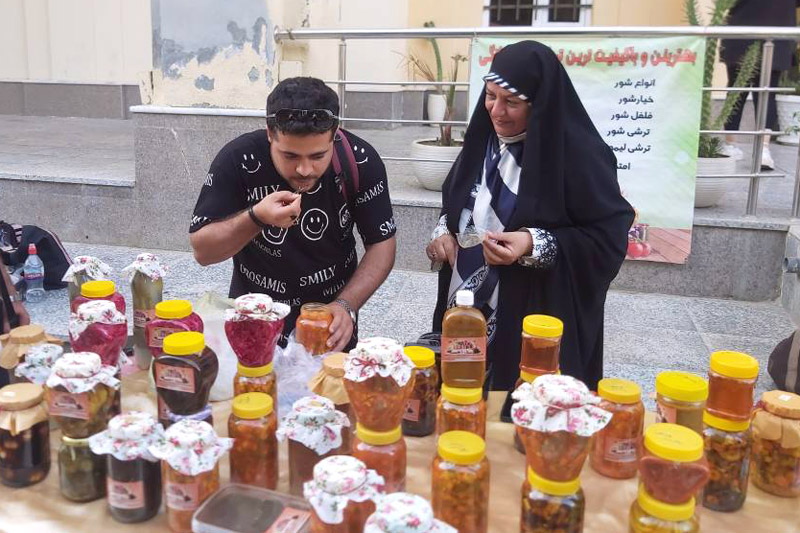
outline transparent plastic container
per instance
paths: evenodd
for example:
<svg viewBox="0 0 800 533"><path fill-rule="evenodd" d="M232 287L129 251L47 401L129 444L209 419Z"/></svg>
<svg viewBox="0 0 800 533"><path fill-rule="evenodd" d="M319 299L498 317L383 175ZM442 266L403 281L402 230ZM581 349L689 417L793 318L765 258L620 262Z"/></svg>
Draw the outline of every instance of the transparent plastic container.
<svg viewBox="0 0 800 533"><path fill-rule="evenodd" d="M742 508L747 495L752 437L750 430L750 421L734 421L716 417L706 412L704 418L705 425L704 436L705 455L709 465L710 477L702 492L702 503L704 507L721 512L732 512Z"/></svg>
<svg viewBox="0 0 800 533"><path fill-rule="evenodd" d="M445 312L442 324L441 351L441 370L443 383L451 387L464 388L482 388L486 372L487 328L486 321L481 311L472 307L474 303L474 295L469 291L458 291L456 297L456 305Z"/></svg>
<svg viewBox="0 0 800 533"><path fill-rule="evenodd" d="M647 495L661 503L671 505L684 505L702 489L709 477L709 471L704 455L704 440L695 432L683 426L672 424L657 423L649 426L645 432L644 441L645 456L640 460L639 479Z"/></svg>
<svg viewBox="0 0 800 533"><path fill-rule="evenodd" d="M165 338L174 333L187 331L204 332L204 324L201 317L194 312L191 302L184 300L167 300L156 304L153 318L148 321L145 328L145 336L148 348L152 357L157 357L163 353L163 343Z"/></svg>
<svg viewBox="0 0 800 533"><path fill-rule="evenodd" d="M146 333L146 324L154 318L156 305L163 300L163 278L153 279L148 275L140 271L135 271L130 282L133 304L133 347L137 366L142 369L148 369L153 356L149 350Z"/></svg>
<svg viewBox="0 0 800 533"><path fill-rule="evenodd" d="M521 533L583 533L585 507L585 498L581 488L579 478L569 482L553 482L540 477L528 467L527 478L522 487L522 505L520 529Z"/></svg>
<svg viewBox="0 0 800 533"><path fill-rule="evenodd" d="M363 462L368 468L374 470L385 479L385 493L405 492L407 461L407 447L400 426L389 432L374 432L358 424L356 432L356 438L354 442L352 455Z"/></svg>
<svg viewBox="0 0 800 533"><path fill-rule="evenodd" d="M666 504L655 499L646 492L640 484L638 496L631 506L629 517L629 532L634 533L698 533L700 529L699 520L695 513L695 501L693 497L686 503L675 505Z"/></svg>
<svg viewBox="0 0 800 533"><path fill-rule="evenodd" d="M602 400L600 407L612 413L613 417L609 424L594 435L589 460L591 467L601 475L617 479L628 479L636 476L640 459L642 455L642 444L644 425L645 408L641 400L641 390L636 383L620 379L608 378L600 381L598 385L598 393Z"/></svg>
<svg viewBox="0 0 800 533"><path fill-rule="evenodd" d="M153 374L157 392L172 413L183 415L196 413L208 404L211 388L216 379L219 365L216 354L205 344L205 339L202 333L194 332L180 332L168 336L164 341L164 353L156 358L153 365Z"/></svg>
<svg viewBox="0 0 800 533"><path fill-rule="evenodd" d="M175 533L191 533L193 516L202 503L220 488L219 465L215 465L212 470L207 471L194 475L186 475L180 473L164 462L162 462L162 477L164 482L165 503L168 527Z"/></svg>
<svg viewBox="0 0 800 533"><path fill-rule="evenodd" d="M559 370L560 350L561 338L563 334L563 322L557 318L546 315L528 315L523 320L523 327L521 348L520 369L531 374L541 374L554 373Z"/></svg>
<svg viewBox="0 0 800 533"><path fill-rule="evenodd" d="M775 496L794 498L800 497L800 445L797 438L800 433L800 395L778 390L764 392L758 408L753 416L752 475L752 481L759 488Z"/></svg>
<svg viewBox="0 0 800 533"><path fill-rule="evenodd" d="M273 399L273 406L277 407L277 380L273 370L275 364L271 363L261 367L247 367L237 363L237 372L234 378L234 396L251 392L261 392L270 395Z"/></svg>
<svg viewBox="0 0 800 533"><path fill-rule="evenodd" d="M703 415L709 391L707 381L701 377L690 373L677 371L666 371L658 374L656 381L657 402L656 411L656 422L675 424L690 428L701 436L703 431Z"/></svg>
<svg viewBox="0 0 800 533"><path fill-rule="evenodd" d="M739 421L746 421L751 418L754 402L754 393L759 370L759 365L756 359L744 353L728 351L719 351L711 354L708 387L709 393L705 409L713 416L725 419Z"/></svg>
<svg viewBox="0 0 800 533"><path fill-rule="evenodd" d="M192 520L192 531L196 533L241 533L266 532L309 533L311 529L311 508L303 499L272 491L245 485L231 484L224 487L205 502L197 511Z"/></svg>
<svg viewBox="0 0 800 533"><path fill-rule="evenodd" d="M253 392L236 396L232 403L232 412L228 421L228 436L236 440L230 452L230 478L233 483L239 483L274 490L277 486L279 474L278 467L277 417L274 411L272 398L265 393Z"/></svg>
<svg viewBox="0 0 800 533"><path fill-rule="evenodd" d="M420 437L429 435L435 431L436 423L436 408L439 376L435 364L435 355L433 351L427 348L416 346L404 347L404 351L415 365L415 376L414 387L406 404L406 410L403 416L402 429L404 435Z"/></svg>
<svg viewBox="0 0 800 533"><path fill-rule="evenodd" d="M436 431L437 435L456 430L472 432L485 439L486 419L486 404L483 398L483 390L479 388L472 389L454 388L443 384L436 410Z"/></svg>
<svg viewBox="0 0 800 533"><path fill-rule="evenodd" d="M44 402L44 392L41 386L28 383L19 383L0 388L0 413L5 412L5 416L0 421L0 481L4 485L17 488L29 486L44 480L50 469L51 462L50 453L50 429Z"/></svg>
<svg viewBox="0 0 800 533"><path fill-rule="evenodd" d="M126 311L126 305L124 297L116 291L116 287L114 282L109 280L93 280L84 282L80 287L80 294L71 301L70 310L73 314L80 305L86 302L99 299L106 300L113 302L118 310L124 314Z"/></svg>
<svg viewBox="0 0 800 533"><path fill-rule="evenodd" d="M330 333L329 329L334 317L327 305L320 303L312 303L302 304L295 328L295 335L297 342L303 345L307 351L313 355L321 355L330 351L327 344Z"/></svg>

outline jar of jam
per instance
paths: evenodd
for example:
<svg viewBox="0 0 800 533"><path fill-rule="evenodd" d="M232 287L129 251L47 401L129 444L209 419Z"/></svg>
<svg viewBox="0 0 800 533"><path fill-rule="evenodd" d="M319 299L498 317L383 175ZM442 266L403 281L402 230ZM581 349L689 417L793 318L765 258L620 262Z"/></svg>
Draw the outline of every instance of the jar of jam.
<svg viewBox="0 0 800 533"><path fill-rule="evenodd" d="M308 386L312 393L327 398L335 404L337 410L345 414L350 421L350 426L344 429L342 435L342 454L349 454L352 448L352 443L356 426L356 418L355 411L351 405L345 385L344 375L345 377L344 364L346 353L334 353L323 358L322 369L309 381Z"/></svg>
<svg viewBox="0 0 800 533"><path fill-rule="evenodd" d="M37 344L28 348L22 362L14 369L15 381L31 383L44 386L52 371L52 368L56 360L62 356L64 352L61 346L54 344Z"/></svg>
<svg viewBox="0 0 800 533"><path fill-rule="evenodd" d="M44 402L44 391L41 386L29 383L20 383L5 386L0 391L0 482L11 487L23 487L35 484L46 478L50 468L50 433L47 413Z"/></svg>
<svg viewBox="0 0 800 533"><path fill-rule="evenodd" d="M345 386L360 424L373 431L383 432L390 431L401 425L407 401L414 387L413 364L403 351L403 347L398 342L390 339L376 337L362 340L345 360Z"/></svg>
<svg viewBox="0 0 800 533"><path fill-rule="evenodd" d="M146 334L146 324L155 317L155 307L163 298L163 279L166 274L166 267L160 261L156 255L149 253L143 253L138 255L134 262L122 270L128 274L130 283L133 302L133 330L134 354L137 365L140 369L149 369L152 358L148 345Z"/></svg>
<svg viewBox="0 0 800 533"><path fill-rule="evenodd" d="M415 365L414 377L414 387L407 402L402 424L403 435L421 437L433 433L435 429L436 417L437 385L439 379L435 364L435 355L433 351L427 348L416 346L409 346L404 348L404 352Z"/></svg>
<svg viewBox="0 0 800 533"><path fill-rule="evenodd" d="M709 469L704 458L703 439L695 432L685 427L673 424L657 423L649 426L645 432L644 439L645 454L639 464L639 480L648 495L659 502L671 505L683 505L690 501L694 502L693 497L705 484L709 477Z"/></svg>
<svg viewBox="0 0 800 533"><path fill-rule="evenodd" d="M441 395L438 401L436 411L436 431L437 435L450 431L459 430L472 432L485 439L486 417L486 404L483 398L483 388L469 389L454 388L443 384L441 391Z"/></svg>
<svg viewBox="0 0 800 533"><path fill-rule="evenodd" d="M302 496L304 483L313 480L313 468L321 460L332 455L349 454L350 449L344 450L344 435L350 433L349 429L350 421L346 415L336 409L333 402L321 396L314 395L301 398L293 403L292 409L283 419L277 431L278 440L288 439L288 447L290 492L295 495Z"/></svg>
<svg viewBox="0 0 800 533"><path fill-rule="evenodd" d="M274 412L272 397L259 391L236 396L232 403L232 412L228 421L228 435L235 440L230 453L230 482L257 486L275 491L278 481L278 447L276 434L277 426L277 418Z"/></svg>
<svg viewBox="0 0 800 533"><path fill-rule="evenodd" d="M228 340L241 365L248 367L261 367L272 363L275 347L284 327L284 321L290 310L289 305L273 302L272 298L265 294L252 293L240 296L235 300L234 309L226 311L225 330Z"/></svg>
<svg viewBox="0 0 800 533"><path fill-rule="evenodd" d="M94 300L80 305L75 313L71 315L69 325L69 336L72 349L81 352L90 352L99 354L102 364L115 367L119 365L120 357L127 340L127 320L123 312L118 311L111 302L104 300Z"/></svg>
<svg viewBox="0 0 800 533"><path fill-rule="evenodd" d="M46 334L43 327L35 324L30 324L14 328L7 334L0 335L0 343L2 350L0 353L0 367L9 371L9 377L13 377L15 368L24 361L27 353L30 349L47 343L52 344L61 344L61 341Z"/></svg>
<svg viewBox="0 0 800 533"><path fill-rule="evenodd" d="M123 523L136 523L146 521L157 514L161 506L162 492L161 464L149 451L149 447L159 443L164 437L163 429L153 416L142 412L132 411L114 417L109 422L108 429L89 438L89 445L93 453L100 456L107 455L106 470L107 475L106 484L107 502L110 514L116 520Z"/></svg>
<svg viewBox="0 0 800 533"><path fill-rule="evenodd" d="M216 379L219 365L216 354L206 345L204 335L198 332L182 332L172 334L164 339L163 353L154 360L153 373L157 392L172 413L184 415L198 412L208 404L211 387Z"/></svg>
<svg viewBox="0 0 800 533"><path fill-rule="evenodd" d="M752 439L749 420L741 421L734 421L716 417L707 411L704 415L705 430L703 435L705 454L710 470L710 476L702 494L702 502L705 507L716 511L731 512L740 509L744 504L747 493Z"/></svg>
<svg viewBox="0 0 800 533"><path fill-rule="evenodd" d="M297 342L304 346L307 351L313 355L320 355L330 351L327 345L327 342L330 335L330 326L333 320L333 316L327 305L320 303L307 303L301 306L300 313L296 321L295 334Z"/></svg>
<svg viewBox="0 0 800 533"><path fill-rule="evenodd" d="M554 373L559 370L560 346L563 333L563 322L557 318L546 315L528 315L523 320L520 369L531 374L543 374Z"/></svg>
<svg viewBox="0 0 800 533"><path fill-rule="evenodd" d="M247 367L237 362L237 372L234 378L234 396L250 392L261 392L270 395L273 399L273 405L277 407L277 380L273 370L275 363L270 363L260 367Z"/></svg>
<svg viewBox="0 0 800 533"><path fill-rule="evenodd" d="M163 343L165 338L174 333L190 331L204 333L204 324L201 317L193 312L192 304L187 300L168 300L155 304L154 317L147 322L145 330L146 339L149 352L154 358L160 356L163 352Z"/></svg>
<svg viewBox="0 0 800 533"><path fill-rule="evenodd" d="M84 255L74 257L70 266L69 266L62 279L68 283L68 294L70 305L81 293L81 288L84 283L94 280L107 280L113 271L110 266L98 258Z"/></svg>
<svg viewBox="0 0 800 533"><path fill-rule="evenodd" d="M730 420L749 421L751 417L754 403L754 392L759 369L758 361L751 356L743 353L730 351L718 351L711 354L706 409L713 416Z"/></svg>
<svg viewBox="0 0 800 533"><path fill-rule="evenodd" d="M607 378L598 382L598 394L602 399L599 407L613 414L609 424L598 432L593 438L589 460L593 469L602 475L617 479L628 479L637 476L638 464L642 454L642 445L645 409L641 399L641 389L637 384L623 379Z"/></svg>
<svg viewBox="0 0 800 533"><path fill-rule="evenodd" d="M313 479L304 485L304 497L312 507L311 533L361 533L368 517L374 513L377 503L384 494L384 479L374 471L367 468L364 463L351 456L335 455L318 462L314 468Z"/></svg>
<svg viewBox="0 0 800 533"><path fill-rule="evenodd" d="M647 493L643 485L639 485L638 498L632 504L629 515L629 529L631 533L696 533L700 532L699 520L695 513L695 500L692 496L689 501L679 504L667 504L657 500Z"/></svg>
<svg viewBox="0 0 800 533"><path fill-rule="evenodd" d="M445 523L434 518L432 507L428 501L421 497L413 494L399 492L384 496L377 505L376 511L368 518L363 531L365 533L393 533L402 532L427 533L458 533L456 529Z"/></svg>
<svg viewBox="0 0 800 533"><path fill-rule="evenodd" d="M123 296L116 291L116 287L114 282L109 280L93 280L83 283L80 288L80 295L71 301L70 311L73 313L77 312L78 307L82 304L94 300L104 300L111 301L115 306L118 311L124 315L126 311L126 304Z"/></svg>
<svg viewBox="0 0 800 533"><path fill-rule="evenodd" d="M363 462L367 467L375 471L385 479L385 493L404 492L406 482L407 450L400 426L391 431L385 432L371 431L358 423L353 449L353 456Z"/></svg>
<svg viewBox="0 0 800 533"><path fill-rule="evenodd" d="M482 388L486 370L487 330L486 321L481 311L474 308L474 296L472 292L467 290L461 290L456 292L456 305L446 311L442 324L441 349L441 367L443 383L452 387L465 388Z"/></svg>
<svg viewBox="0 0 800 533"><path fill-rule="evenodd" d="M454 527L461 533L484 533L488 532L489 512L490 464L485 455L485 441L473 433L461 431L452 431L441 435L438 440L438 453L432 464L432 506L436 517Z"/></svg>
<svg viewBox="0 0 800 533"><path fill-rule="evenodd" d="M554 482L537 475L532 469L527 468L527 478L522 487L522 507L520 533L583 533L585 507L585 498L580 485L580 477L568 482Z"/></svg>
<svg viewBox="0 0 800 533"><path fill-rule="evenodd" d="M87 502L99 499L106 495L106 463L105 458L92 452L87 438L74 439L66 436L62 436L62 442L58 453L59 475L59 485L61 494L67 499L76 502Z"/></svg>
<svg viewBox="0 0 800 533"><path fill-rule="evenodd" d="M114 403L114 394L120 387L120 382L115 376L117 369L110 366L102 365L98 355L90 352L66 353L54 363L53 371L47 381L45 391L48 404L48 411L52 420L58 424L64 435L73 439L84 439L105 429Z"/></svg>
<svg viewBox="0 0 800 533"><path fill-rule="evenodd" d="M687 427L702 435L703 429L702 417L709 391L707 381L701 377L686 372L674 371L666 371L658 374L656 380L657 403L656 408L656 422L676 424Z"/></svg>
<svg viewBox="0 0 800 533"><path fill-rule="evenodd" d="M165 433L165 439L159 443L149 447L150 454L162 460L162 477L166 505L168 526L174 533L192 533L192 518L195 512L205 500L218 490L220 485L218 461L233 445L232 439L218 437L211 426L204 422L192 420L183 420L170 427Z"/></svg>
<svg viewBox="0 0 800 533"><path fill-rule="evenodd" d="M181 415L170 412L168 408L166 410L166 424L162 423L165 429L178 422L189 419L190 420L203 421L213 426L213 411L212 406L209 402L201 411L187 415Z"/></svg>
<svg viewBox="0 0 800 533"><path fill-rule="evenodd" d="M794 498L800 496L800 431L800 396L788 392L773 390L764 393L752 420L753 436L752 452L753 464L752 478L755 485L766 492L777 496Z"/></svg>

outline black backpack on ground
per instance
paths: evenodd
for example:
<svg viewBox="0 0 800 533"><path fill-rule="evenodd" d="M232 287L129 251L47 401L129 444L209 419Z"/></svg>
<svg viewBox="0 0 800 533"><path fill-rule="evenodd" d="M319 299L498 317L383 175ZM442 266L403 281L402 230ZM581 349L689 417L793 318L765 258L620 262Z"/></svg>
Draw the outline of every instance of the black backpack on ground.
<svg viewBox="0 0 800 533"><path fill-rule="evenodd" d="M63 289L67 284L61 280L72 262L58 237L53 233L39 227L30 225L20 226L0 221L0 254L4 264L13 268L17 268L23 265L28 256L28 244L35 244L38 254L44 265L45 271L44 286L45 290Z"/></svg>

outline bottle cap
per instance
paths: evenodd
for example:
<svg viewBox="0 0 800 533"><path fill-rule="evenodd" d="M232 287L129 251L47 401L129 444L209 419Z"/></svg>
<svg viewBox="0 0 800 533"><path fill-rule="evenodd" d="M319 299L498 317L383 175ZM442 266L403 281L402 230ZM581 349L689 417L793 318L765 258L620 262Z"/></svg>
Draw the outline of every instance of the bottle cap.
<svg viewBox="0 0 800 533"><path fill-rule="evenodd" d="M85 282L81 286L81 296L88 298L104 298L112 295L116 290L114 282L109 280L93 280Z"/></svg>
<svg viewBox="0 0 800 533"><path fill-rule="evenodd" d="M204 334L197 332L179 332L168 335L163 342L163 350L166 355L182 356L194 354L203 351L205 345Z"/></svg>
<svg viewBox="0 0 800 533"><path fill-rule="evenodd" d="M438 442L438 454L445 461L459 465L469 465L478 463L484 458L486 449L485 442L481 437L473 433L464 431L449 431L440 436Z"/></svg>
<svg viewBox="0 0 800 533"><path fill-rule="evenodd" d="M472 307L474 304L474 295L471 291L465 290L459 290L456 294L456 305L459 306Z"/></svg>
<svg viewBox="0 0 800 533"><path fill-rule="evenodd" d="M233 399L232 406L232 411L235 417L246 419L257 419L268 415L273 412L273 398L267 394L259 392L251 392L238 395Z"/></svg>
<svg viewBox="0 0 800 533"><path fill-rule="evenodd" d="M180 319L189 316L193 310L191 302L187 300L166 300L156 304L155 309L156 317L164 319Z"/></svg>

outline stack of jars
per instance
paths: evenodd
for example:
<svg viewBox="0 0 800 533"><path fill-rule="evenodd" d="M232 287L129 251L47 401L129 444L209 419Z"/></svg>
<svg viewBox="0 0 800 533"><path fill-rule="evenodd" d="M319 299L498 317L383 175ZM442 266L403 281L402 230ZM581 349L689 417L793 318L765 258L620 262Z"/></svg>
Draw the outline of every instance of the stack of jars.
<svg viewBox="0 0 800 533"><path fill-rule="evenodd" d="M384 478L387 493L404 491L406 478L406 444L401 432L401 425L407 402L414 385L414 366L397 341L384 338L369 338L360 341L345 359L345 386L357 419L356 438L353 445L353 455Z"/></svg>
<svg viewBox="0 0 800 533"><path fill-rule="evenodd" d="M163 280L167 270L155 254L143 253L138 255L134 262L122 270L129 275L133 304L133 325L134 354L137 366L141 369L149 369L152 358L146 333L147 323L155 318L155 311L156 305L163 300Z"/></svg>
<svg viewBox="0 0 800 533"><path fill-rule="evenodd" d="M761 489L773 495L790 498L800 497L800 398L797 394L775 390L765 392L753 417L753 482Z"/></svg>
<svg viewBox="0 0 800 533"><path fill-rule="evenodd" d="M582 532L585 503L579 476L589 450L592 435L603 429L612 419L611 413L597 406L601 400L592 394L583 383L572 377L551 374L540 376L533 384L523 383L513 394L512 418L526 450L527 476L523 486L521 532L558 531L577 533Z"/></svg>
<svg viewBox="0 0 800 533"><path fill-rule="evenodd" d="M0 391L0 482L11 487L23 487L35 484L46 478L50 468L50 431L47 412L44 402L44 390L40 385L29 383L18 383L3 387Z"/></svg>

